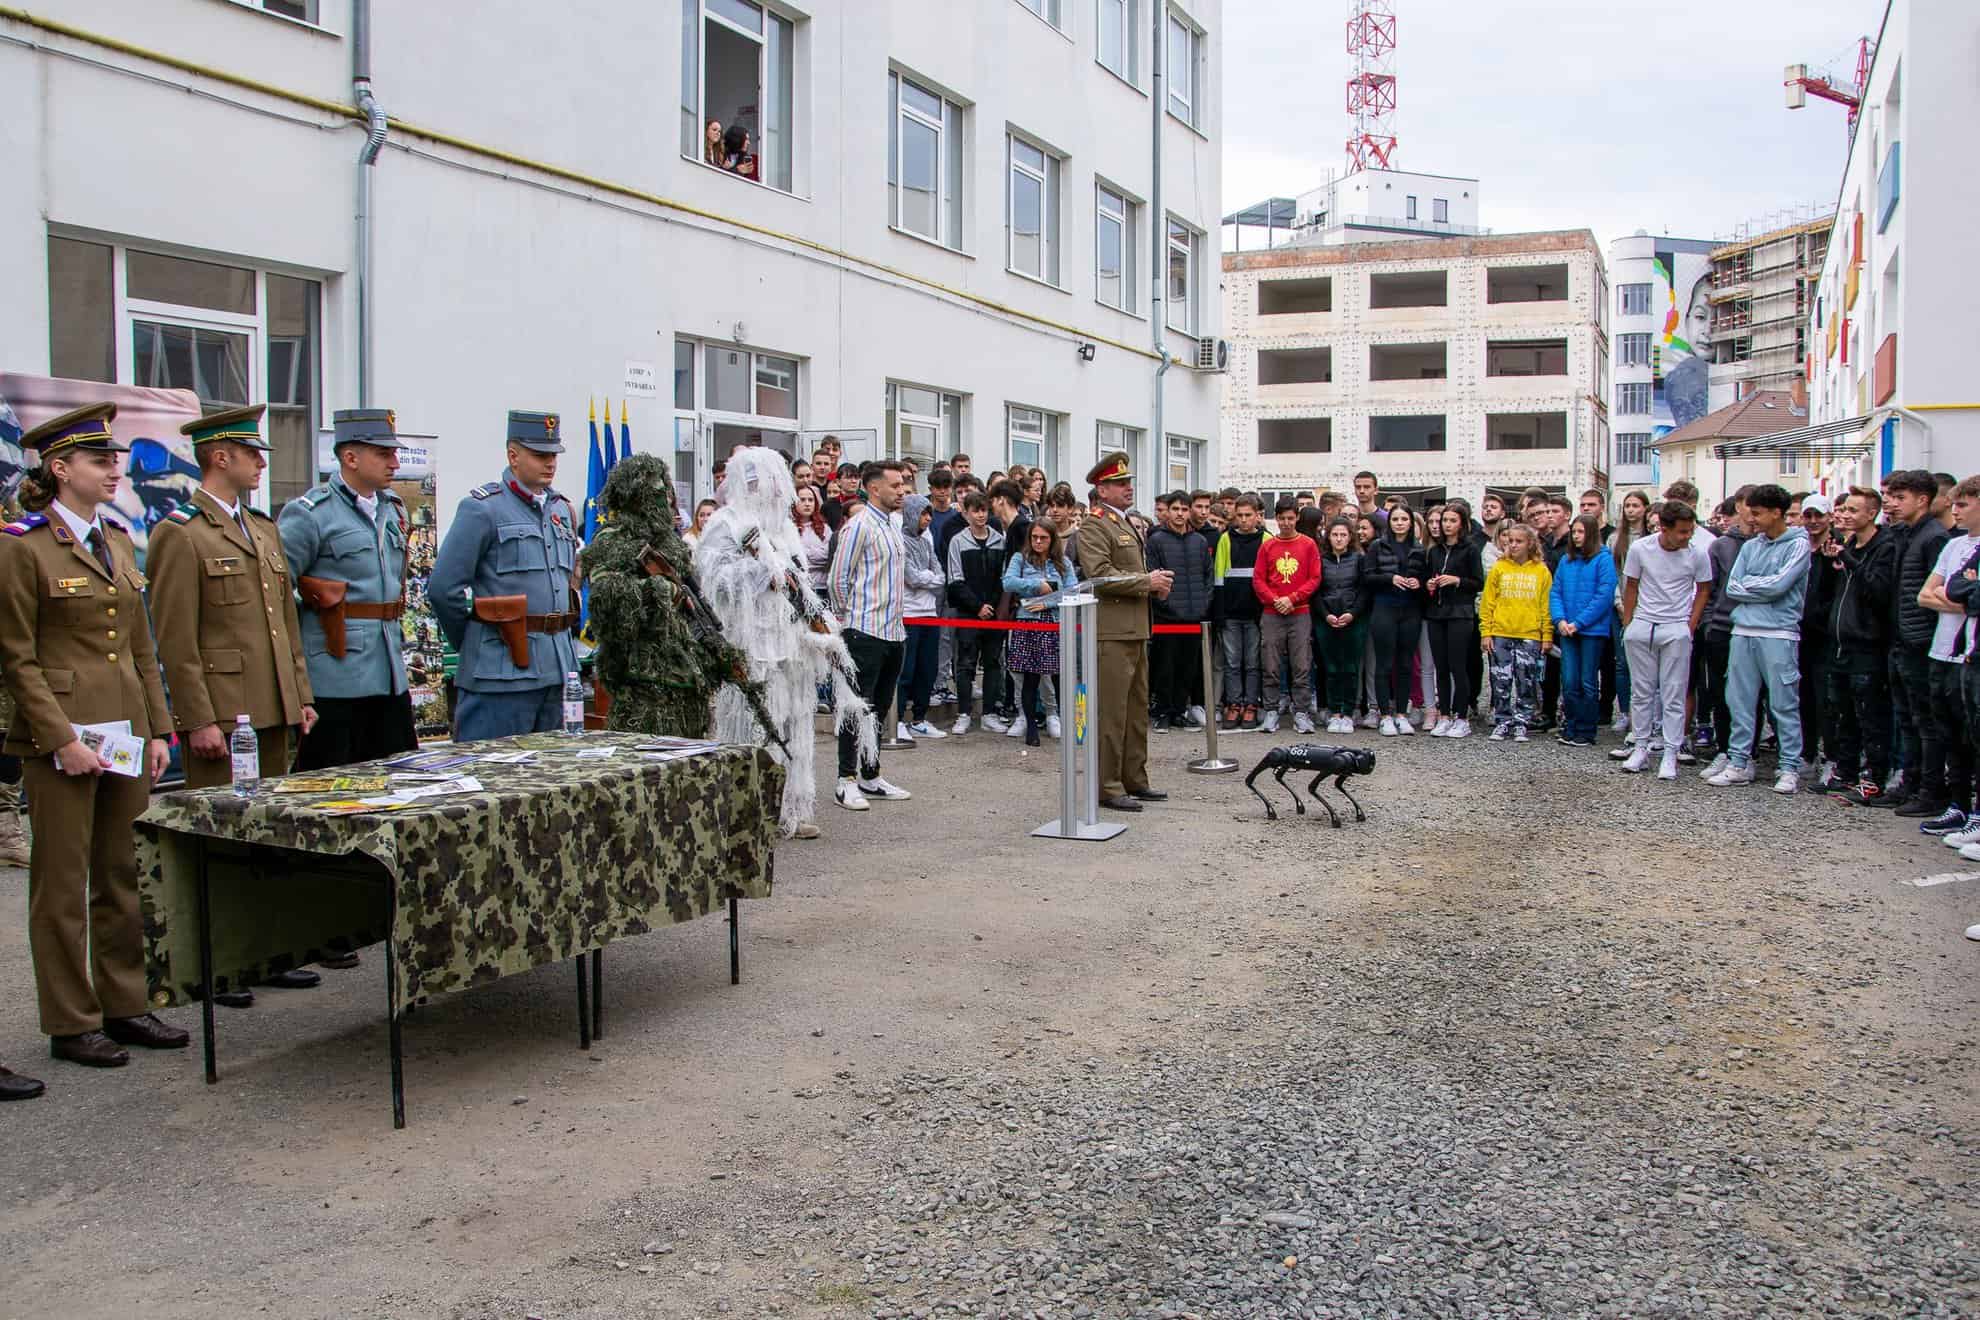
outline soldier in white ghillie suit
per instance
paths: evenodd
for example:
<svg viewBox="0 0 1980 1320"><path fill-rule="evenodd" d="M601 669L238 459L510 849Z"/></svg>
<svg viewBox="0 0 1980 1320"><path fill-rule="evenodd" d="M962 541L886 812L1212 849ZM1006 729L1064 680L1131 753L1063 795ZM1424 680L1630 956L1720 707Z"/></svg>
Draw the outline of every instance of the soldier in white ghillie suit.
<svg viewBox="0 0 1980 1320"><path fill-rule="evenodd" d="M694 572L720 623L723 637L748 657L751 678L762 684L768 709L790 751L779 827L787 837L816 838L819 832L812 819L816 802L814 715L819 683L832 683L838 726L855 728L864 756L876 755L876 717L856 689L852 661L840 636L841 626L809 582L792 511L796 495L787 460L775 450L743 446L730 455L721 492L722 506L707 523L694 552ZM715 734L723 742L754 743L761 738L760 726L740 693L727 685L717 694Z"/></svg>

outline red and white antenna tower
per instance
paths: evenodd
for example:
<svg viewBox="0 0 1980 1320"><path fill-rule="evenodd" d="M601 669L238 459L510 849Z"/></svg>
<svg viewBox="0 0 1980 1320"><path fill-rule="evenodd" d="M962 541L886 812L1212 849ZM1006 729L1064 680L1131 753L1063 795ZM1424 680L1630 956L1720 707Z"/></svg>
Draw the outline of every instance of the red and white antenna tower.
<svg viewBox="0 0 1980 1320"><path fill-rule="evenodd" d="M1354 60L1354 69L1346 84L1346 109L1353 122L1353 132L1345 144L1349 173L1369 168L1389 169L1398 142L1393 130L1397 96L1394 56L1397 43L1395 0L1350 0L1350 14L1346 28L1346 51Z"/></svg>

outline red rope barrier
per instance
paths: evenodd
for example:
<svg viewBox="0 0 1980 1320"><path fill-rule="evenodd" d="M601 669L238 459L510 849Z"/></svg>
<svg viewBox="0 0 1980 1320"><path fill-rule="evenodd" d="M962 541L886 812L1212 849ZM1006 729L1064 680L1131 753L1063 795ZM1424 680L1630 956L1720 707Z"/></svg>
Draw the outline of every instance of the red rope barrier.
<svg viewBox="0 0 1980 1320"><path fill-rule="evenodd" d="M1058 631L1058 623L1044 622L970 619L953 617L907 617L902 622L908 626L1009 631ZM1199 635L1202 630L1202 624L1154 624L1151 631L1156 634L1181 635Z"/></svg>

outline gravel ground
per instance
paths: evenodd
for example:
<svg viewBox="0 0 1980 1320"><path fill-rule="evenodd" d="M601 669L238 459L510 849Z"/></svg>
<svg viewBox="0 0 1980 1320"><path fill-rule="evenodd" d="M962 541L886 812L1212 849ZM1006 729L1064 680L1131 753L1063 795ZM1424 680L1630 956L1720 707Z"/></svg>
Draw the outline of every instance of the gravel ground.
<svg viewBox="0 0 1980 1320"><path fill-rule="evenodd" d="M226 1308L301 1315L656 1316L1948 1316L1980 1313L1971 1055L1977 885L1900 883L1962 864L1904 822L1820 800L1619 776L1599 753L1353 735L1381 758L1360 796L1373 819L1335 832L1311 817L1268 822L1237 776L1182 775L1197 739L1155 738L1157 780L1177 794L1110 846L1035 843L1022 832L1053 811L1049 757L1023 757L1015 740L974 736L894 756L887 771L917 802L824 817L827 840L780 856L778 899L745 908L745 985L724 985L713 922L613 947L611 1034L589 1058L556 1037L569 1014L568 969L549 969L433 1005L409 1034L412 1129L395 1135L384 1120L379 1031L357 979L226 1019L228 1084L199 1088L195 1059L143 1059L144 1087L42 1067L58 1092L5 1113L42 1159L10 1159L0 1249L20 1266L0 1313L209 1315ZM0 1058L27 1061L34 1037L24 960L9 949L0 966L23 1000L5 1011ZM145 1266L76 1281L64 1263L145 1243ZM1268 743L1254 735L1226 744L1248 764ZM18 873L0 883L18 913Z"/></svg>

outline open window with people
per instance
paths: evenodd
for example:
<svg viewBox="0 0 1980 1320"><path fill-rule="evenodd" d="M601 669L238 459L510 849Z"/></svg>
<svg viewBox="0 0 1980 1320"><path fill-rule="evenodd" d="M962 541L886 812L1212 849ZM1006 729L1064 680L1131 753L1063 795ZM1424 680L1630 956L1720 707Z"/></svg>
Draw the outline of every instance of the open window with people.
<svg viewBox="0 0 1980 1320"><path fill-rule="evenodd" d="M682 154L713 167L787 192L793 189L793 113L796 49L796 22L751 0L682 0Z"/></svg>

